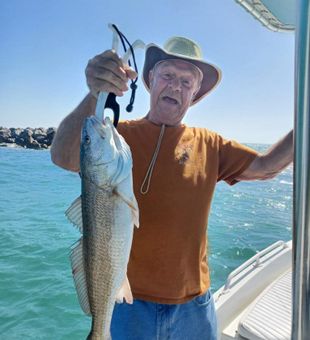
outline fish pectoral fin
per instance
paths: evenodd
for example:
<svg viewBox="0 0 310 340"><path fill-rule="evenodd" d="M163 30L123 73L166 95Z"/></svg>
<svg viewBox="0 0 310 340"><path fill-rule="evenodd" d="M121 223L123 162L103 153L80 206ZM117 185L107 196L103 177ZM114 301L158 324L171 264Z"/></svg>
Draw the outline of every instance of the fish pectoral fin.
<svg viewBox="0 0 310 340"><path fill-rule="evenodd" d="M82 200L80 195L78 198L74 200L70 206L66 211L65 214L70 222L76 226L82 234L83 230L82 211Z"/></svg>
<svg viewBox="0 0 310 340"><path fill-rule="evenodd" d="M114 188L113 192L117 195L121 197L121 198L130 208L132 212L132 219L134 224L138 229L139 227L139 211L138 204L135 197L134 196L130 198L125 195L119 188Z"/></svg>
<svg viewBox="0 0 310 340"><path fill-rule="evenodd" d="M133 298L130 286L127 275L126 276L120 289L116 296L116 302L119 303L123 303L125 298L125 300L126 302L130 304L134 303L133 302Z"/></svg>
<svg viewBox="0 0 310 340"><path fill-rule="evenodd" d="M139 211L138 204L135 197L133 197L133 204L134 208L131 210L132 214L132 217L134 225L138 228L139 228Z"/></svg>
<svg viewBox="0 0 310 340"><path fill-rule="evenodd" d="M88 294L87 289L86 276L84 267L83 254L83 239L81 238L78 242L76 246L72 248L70 256L72 272L77 293L80 305L85 314L90 316L91 314Z"/></svg>

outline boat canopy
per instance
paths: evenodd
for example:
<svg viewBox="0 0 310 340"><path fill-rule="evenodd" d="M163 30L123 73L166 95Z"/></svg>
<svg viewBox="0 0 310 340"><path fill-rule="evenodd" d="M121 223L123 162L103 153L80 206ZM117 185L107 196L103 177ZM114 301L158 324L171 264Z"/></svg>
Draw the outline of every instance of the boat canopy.
<svg viewBox="0 0 310 340"><path fill-rule="evenodd" d="M296 0L234 0L241 5L266 27L274 31L289 32L295 30L296 20Z"/></svg>

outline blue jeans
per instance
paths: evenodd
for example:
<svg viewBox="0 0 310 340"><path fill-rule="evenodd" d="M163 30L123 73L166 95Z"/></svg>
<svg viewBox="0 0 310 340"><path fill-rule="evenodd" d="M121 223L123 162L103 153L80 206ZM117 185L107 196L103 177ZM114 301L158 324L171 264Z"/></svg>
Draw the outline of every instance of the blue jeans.
<svg viewBox="0 0 310 340"><path fill-rule="evenodd" d="M111 334L113 340L206 340L217 340L217 321L213 297L209 289L204 295L199 296L188 302L181 304L161 304L135 299L132 305L126 303L116 304L114 309L111 326Z"/></svg>

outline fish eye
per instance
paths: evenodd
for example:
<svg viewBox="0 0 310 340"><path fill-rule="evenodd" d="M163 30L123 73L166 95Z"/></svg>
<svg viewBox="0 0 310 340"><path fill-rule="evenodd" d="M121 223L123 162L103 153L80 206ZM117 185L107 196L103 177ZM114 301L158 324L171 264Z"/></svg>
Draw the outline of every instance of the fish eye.
<svg viewBox="0 0 310 340"><path fill-rule="evenodd" d="M87 135L86 134L85 139L86 144L89 144L91 141L90 137Z"/></svg>

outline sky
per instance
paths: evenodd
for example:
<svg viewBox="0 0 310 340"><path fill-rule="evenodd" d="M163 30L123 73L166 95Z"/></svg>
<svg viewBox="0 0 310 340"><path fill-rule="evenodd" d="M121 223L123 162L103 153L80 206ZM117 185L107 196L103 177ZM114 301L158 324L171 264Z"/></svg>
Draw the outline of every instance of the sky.
<svg viewBox="0 0 310 340"><path fill-rule="evenodd" d="M294 106L294 34L273 32L264 27L233 0L158 0L154 1L138 0L122 1L108 0L12 0L0 1L0 126L9 127L57 127L63 118L73 110L88 92L85 77L85 68L89 59L111 47L112 35L107 23L115 23L131 42L139 38L146 43L154 43L162 46L170 36L185 36L199 43L204 55L204 59L218 66L222 71L222 80L216 89L189 110L184 121L187 125L205 127L221 134L226 138L238 140L243 143L274 143L287 133L293 126ZM129 101L130 93L120 100L122 110L121 119L135 119L145 116L149 107L149 96L140 79L139 81L133 113L126 113L125 108ZM139 71L143 69L144 50L138 50L136 54Z"/></svg>

